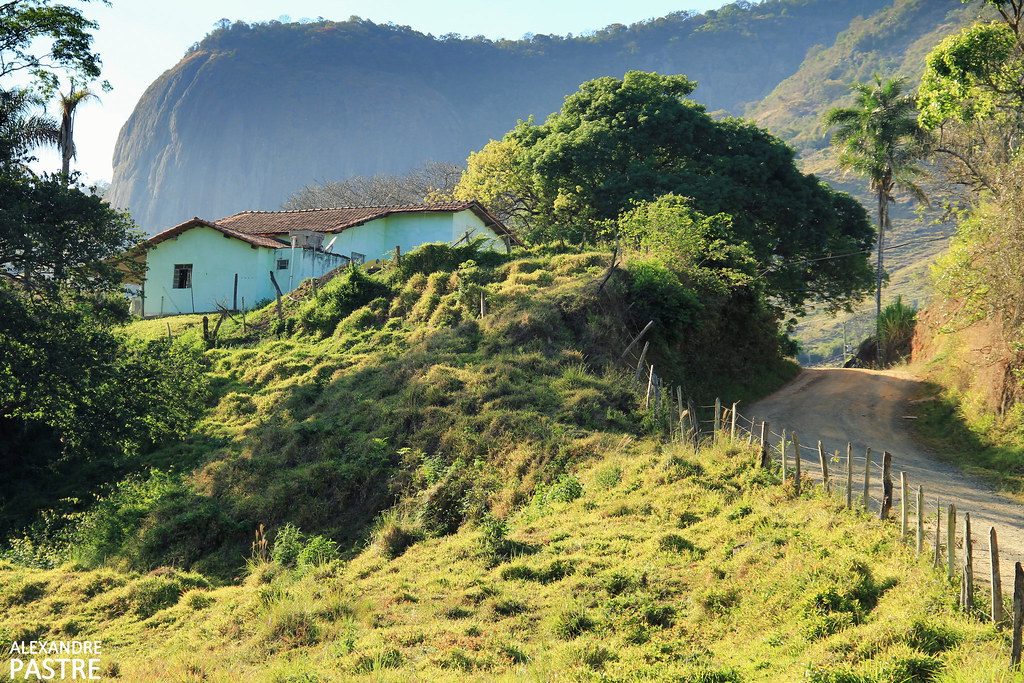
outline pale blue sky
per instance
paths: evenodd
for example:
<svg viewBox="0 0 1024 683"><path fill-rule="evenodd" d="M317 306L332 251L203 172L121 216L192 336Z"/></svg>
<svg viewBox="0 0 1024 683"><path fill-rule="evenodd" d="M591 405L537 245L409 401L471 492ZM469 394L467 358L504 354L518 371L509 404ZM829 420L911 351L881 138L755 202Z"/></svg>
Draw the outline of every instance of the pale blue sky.
<svg viewBox="0 0 1024 683"><path fill-rule="evenodd" d="M392 22L439 36L451 32L472 36L481 34L491 38L519 38L529 32L537 34L580 34L616 23L628 24L686 9L702 11L726 5L728 0L634 0L630 3L612 0L412 0L291 0L282 3L265 0L114 0L109 8L96 3L87 6L86 12L100 24L95 43L104 61L104 74L115 90L81 106L76 120L77 168L91 181L111 178L111 159L118 131L131 113L142 92L163 72L175 65L188 47L208 33L219 19L265 21L282 17L339 20L355 15L380 23ZM45 156L41 163L60 166Z"/></svg>

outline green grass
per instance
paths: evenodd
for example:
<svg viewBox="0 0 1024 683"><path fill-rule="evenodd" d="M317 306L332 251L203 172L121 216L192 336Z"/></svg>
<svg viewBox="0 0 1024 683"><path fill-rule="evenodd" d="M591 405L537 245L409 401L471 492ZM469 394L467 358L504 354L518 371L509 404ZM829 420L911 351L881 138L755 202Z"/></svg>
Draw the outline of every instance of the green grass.
<svg viewBox="0 0 1024 683"><path fill-rule="evenodd" d="M419 540L394 558L371 546L349 560L293 569L255 562L241 584L210 588L196 576L167 570L151 576L69 566L47 571L0 567L0 630L6 640L27 634L53 639L66 631L111 643L103 666L116 666L122 679L141 682L175 680L546 680L555 676L572 680L836 681L971 680L1021 680L1006 673L1007 636L954 610L954 587L898 541L896 526L841 507L837 500L813 487L799 498L777 483L777 473L758 470L756 449L723 445L696 453L688 446L639 441L611 451L578 471L583 493L570 501L556 501L539 517L525 509L508 517L509 539L522 551L496 564L479 544L479 531L470 523L453 535ZM679 461L700 462L701 470L681 477L673 473ZM611 467L621 473L617 483L606 479Z"/></svg>

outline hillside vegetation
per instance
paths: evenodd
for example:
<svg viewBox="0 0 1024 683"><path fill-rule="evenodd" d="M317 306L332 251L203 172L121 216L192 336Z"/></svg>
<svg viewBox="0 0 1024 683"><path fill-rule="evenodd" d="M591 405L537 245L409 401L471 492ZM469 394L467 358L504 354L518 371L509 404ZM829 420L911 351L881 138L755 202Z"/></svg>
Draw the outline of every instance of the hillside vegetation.
<svg viewBox="0 0 1024 683"><path fill-rule="evenodd" d="M316 539L278 539L262 553L257 545L240 584L215 587L202 575L165 568L143 574L69 564L45 572L0 565L0 632L6 641L66 637L101 639L108 645L104 672L131 681L251 681L608 679L613 680L900 682L904 681L1019 680L1004 673L1008 636L954 610L953 587L898 541L895 527L843 509L833 497L808 486L800 499L778 484L778 470L757 468L757 448L725 445L700 450L641 439L600 437L589 441L596 454L572 474L539 491L520 511L501 522L487 517L453 534L410 543L402 534L408 519L399 512L382 520L370 544L349 561L334 560ZM429 461L418 467L417 476L444 478Z"/></svg>
<svg viewBox="0 0 1024 683"><path fill-rule="evenodd" d="M198 214L211 220L243 210L274 209L306 184L379 173L402 173L431 160L463 163L468 154L532 115L543 121L582 82L602 76L622 77L629 69L686 75L699 83L695 97L712 111L725 110L738 114L796 71L812 45L830 45L857 15L870 15L887 4L887 0L770 0L760 3L738 2L704 14L683 11L627 26L618 23L582 36L531 35L518 39L426 35L406 26L381 25L354 16L346 21L234 23L220 27L200 41L146 90L118 138L109 200L116 206L128 208L141 226L152 234Z"/></svg>
<svg viewBox="0 0 1024 683"><path fill-rule="evenodd" d="M416 501L417 534L443 535L490 512L502 516L524 504L537 490L595 456L601 435L634 436L664 429L665 415L638 406L633 369L639 346L625 362L619 359L629 340L651 320L659 320L645 340L652 343L647 359L672 386L682 385L686 396L712 401L714 392L730 400L760 395L790 376L793 368L779 357L781 340L772 317L742 283L723 291L711 277L684 285L676 274L657 263L637 259L609 272L610 254L601 252L502 254L431 244L403 257L402 265L375 276L351 270L286 307L287 316L278 321L273 305L247 316L244 334L238 320L222 324L215 347L205 352L211 399L193 435L152 452L131 477L108 480L111 488L93 503L85 496L58 501L11 551L24 562L50 564L71 557L92 566L104 562L145 570L168 564L228 578L235 575L258 524L276 527L288 522L334 540L346 555L358 548L377 514L399 501ZM198 328L180 332L173 344L186 348L207 347ZM145 321L134 326L142 337L163 337L170 322ZM737 339L730 355L688 354L683 349L710 347Z"/></svg>

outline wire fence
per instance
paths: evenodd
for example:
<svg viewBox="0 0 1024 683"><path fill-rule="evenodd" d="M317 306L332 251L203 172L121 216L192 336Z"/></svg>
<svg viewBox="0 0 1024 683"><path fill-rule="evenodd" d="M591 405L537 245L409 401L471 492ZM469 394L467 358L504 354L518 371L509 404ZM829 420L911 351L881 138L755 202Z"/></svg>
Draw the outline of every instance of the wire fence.
<svg viewBox="0 0 1024 683"><path fill-rule="evenodd" d="M980 543L972 529L970 512L958 510L954 502L928 501L924 487L911 481L906 471L894 476L895 457L889 452L867 448L857 453L850 442L842 448L828 448L820 441L802 443L798 433L740 414L737 403L694 406L682 386L667 386L646 359L650 343L628 361L633 371L633 386L642 392L645 409L652 410L665 426L668 439L696 446L725 440L736 445L746 444L760 454L758 466L780 471L782 485L791 485L799 496L801 489L818 485L845 500L845 507L899 522L900 540L914 547L918 555L930 557L935 572L944 571L951 585L959 585L961 610L990 620L999 628L1012 628L1010 662L1012 669L1020 668L1024 619L1024 569L1019 561L1014 564L1012 575L1013 592L1008 607L1004 602L998 536L995 527L988 528L987 543ZM975 603L976 594L987 583L991 600L988 614L981 614ZM624 362L652 325L653 321L635 336L621 357ZM975 576L976 550L988 556L988 568Z"/></svg>

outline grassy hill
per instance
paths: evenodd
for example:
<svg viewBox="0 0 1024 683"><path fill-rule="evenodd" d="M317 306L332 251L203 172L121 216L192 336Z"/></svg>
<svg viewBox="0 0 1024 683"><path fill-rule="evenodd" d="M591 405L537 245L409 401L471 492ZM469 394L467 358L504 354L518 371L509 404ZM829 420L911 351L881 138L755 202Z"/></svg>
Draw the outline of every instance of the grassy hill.
<svg viewBox="0 0 1024 683"><path fill-rule="evenodd" d="M907 90L915 91L920 81L926 55L946 36L981 18L992 16L992 10L980 3L963 4L957 0L895 0L886 8L856 20L830 44L811 49L797 71L777 85L766 98L749 106L745 114L794 146L799 151L802 170L818 174L837 187L859 198L869 208L876 204L862 179L838 172L822 118L831 108L851 104L850 86L854 81L867 82L875 75L907 78ZM883 292L883 306L899 297L922 308L932 295L927 280L927 267L948 244L937 237L953 232L950 225L935 222L942 204L939 188L926 188L934 204L919 217L912 202L905 199L893 206L893 229L886 242L899 247L887 251L886 270L891 279ZM854 347L874 332L874 303L872 297L851 313L834 317L816 313L801 321L795 335L802 347L801 364L841 364L844 328L849 345Z"/></svg>
<svg viewBox="0 0 1024 683"><path fill-rule="evenodd" d="M762 394L792 374L792 365L778 360L778 335L739 300L704 298L702 325L674 324L663 313L671 300L649 262L608 270L609 254L542 248L512 256L429 246L377 276L353 271L287 299L280 320L273 305L220 325L217 341L203 341L199 316L138 322L131 333L153 339L170 333L175 343L207 348L210 402L192 437L153 452L150 468L115 482L87 507L63 500L42 518L51 526L14 542L0 568L0 641L101 639L105 676L130 681L251 681L587 679L842 681L962 680L970 674L997 681L1008 649L1005 635L954 609L954 588L897 541L893 526L841 508L833 497L810 485L799 498L774 469L759 468L757 448L724 443L695 448L668 440L666 405L645 407L644 390L634 385L634 359L620 360L627 342L648 320L657 319L647 360L701 405L717 394L727 401Z"/></svg>
<svg viewBox="0 0 1024 683"><path fill-rule="evenodd" d="M1008 636L953 608L955 588L898 541L897 527L842 508L834 497L811 487L798 499L790 486L778 486L778 471L758 468L756 448L723 444L695 452L691 446L637 439L592 439L595 456L499 524L492 518L463 526L457 533L410 542L401 532L411 521L400 512L381 520L370 543L346 562L301 555L296 567L255 554L238 583L214 587L201 575L165 568L142 574L67 565L43 571L0 565L0 632L4 640L89 638L104 641L104 672L130 681L550 680L809 681L852 682L1019 680L1005 673Z"/></svg>

